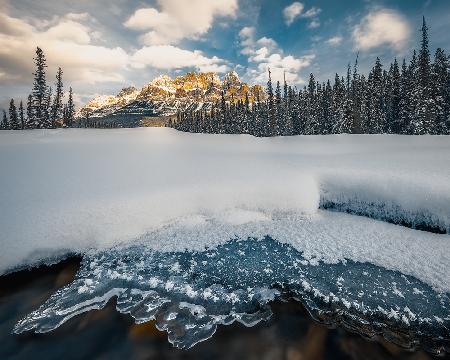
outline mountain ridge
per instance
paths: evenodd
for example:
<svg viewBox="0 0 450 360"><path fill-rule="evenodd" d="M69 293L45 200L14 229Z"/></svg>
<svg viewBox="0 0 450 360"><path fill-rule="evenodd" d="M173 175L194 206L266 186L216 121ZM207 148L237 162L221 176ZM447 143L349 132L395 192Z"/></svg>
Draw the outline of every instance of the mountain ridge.
<svg viewBox="0 0 450 360"><path fill-rule="evenodd" d="M124 126L140 126L143 119L150 117L170 117L181 111L192 109L208 109L213 103L220 101L223 93L226 101L231 102L244 101L247 95L250 102L260 99L264 99L266 95L261 85L250 85L242 81L235 71L230 71L221 79L217 73L211 72L188 72L173 78L165 74L156 77L140 89L133 86L123 88L117 95L100 95L91 100L77 112L76 116L80 121L84 119L97 120L104 122L114 122Z"/></svg>

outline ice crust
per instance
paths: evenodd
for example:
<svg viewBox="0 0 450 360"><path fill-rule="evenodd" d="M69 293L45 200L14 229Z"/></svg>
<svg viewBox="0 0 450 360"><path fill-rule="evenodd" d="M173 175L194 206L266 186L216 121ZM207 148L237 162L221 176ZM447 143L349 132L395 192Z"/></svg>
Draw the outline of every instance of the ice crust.
<svg viewBox="0 0 450 360"><path fill-rule="evenodd" d="M279 241L289 243L309 258L334 263L347 259L370 263L413 276L441 291L450 291L450 266L449 235L431 234L357 216L321 211L319 207L351 212L387 221L448 231L450 226L450 136L341 135L331 136L304 136L259 139L243 135L213 135L181 133L171 129L141 128L105 130L66 129L60 130L0 131L0 245L0 274L74 253L82 254L91 249L103 250L118 246L126 246L142 241L154 251L201 250L223 244L236 234L242 238L272 236Z"/></svg>
<svg viewBox="0 0 450 360"><path fill-rule="evenodd" d="M179 348L188 348L212 336L218 325L227 325L237 321L247 326L252 326L270 317L271 312L267 302L282 297L299 299L316 319L328 325L339 324L368 336L382 335L392 340L396 331L402 334L397 340L400 345L410 348L422 346L435 353L443 351L450 338L450 301L448 294L436 293L432 288L412 277L378 267L371 264L347 261L334 264L314 263L290 245L281 243L267 237L261 240L251 239L230 241L213 249L196 252L159 252L142 245L88 254L84 257L81 268L74 281L54 294L38 309L20 321L13 330L17 333L26 331L47 332L53 330L74 316L95 309L101 309L112 297L117 297L117 311L129 314L139 323L155 319L158 329L167 331L170 342Z"/></svg>

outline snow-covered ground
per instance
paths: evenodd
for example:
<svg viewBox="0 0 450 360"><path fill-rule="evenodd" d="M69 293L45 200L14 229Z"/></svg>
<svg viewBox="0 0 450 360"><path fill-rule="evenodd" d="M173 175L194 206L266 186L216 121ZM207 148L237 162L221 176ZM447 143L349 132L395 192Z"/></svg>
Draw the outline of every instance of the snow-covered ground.
<svg viewBox="0 0 450 360"><path fill-rule="evenodd" d="M0 131L0 273L72 252L82 253L89 249L99 249L142 242L151 249L160 251L199 250L225 243L229 238L268 235L301 251L311 264L320 260L334 263L344 259L367 262L412 276L444 292L450 292L450 236L415 230L364 217L319 210L319 205L347 210L390 221L427 226L449 232L450 226L450 137L442 136L302 136L286 138L258 138L242 135L219 135L189 134L163 128L141 128L137 129L98 130L68 129L62 130Z"/></svg>

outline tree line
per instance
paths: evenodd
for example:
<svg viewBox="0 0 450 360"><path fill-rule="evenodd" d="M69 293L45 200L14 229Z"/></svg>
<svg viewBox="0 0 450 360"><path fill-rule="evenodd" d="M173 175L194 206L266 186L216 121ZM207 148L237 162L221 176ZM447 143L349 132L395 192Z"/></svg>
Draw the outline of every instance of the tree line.
<svg viewBox="0 0 450 360"><path fill-rule="evenodd" d="M336 74L333 85L329 80L324 83L317 82L311 73L308 85L298 91L284 82L282 88L279 81L273 89L270 70L266 91L266 100L258 99L251 103L247 95L244 101L225 101L224 96L208 110L190 111L179 112L175 121L170 121L168 126L186 132L246 134L261 136L332 134L346 133L367 134L450 134L450 84L449 59L441 47L436 50L433 63L430 56L427 24L423 17L421 46L419 52L414 51L408 65L404 58L400 65L396 60L385 70L378 57L368 76L358 73L358 57L353 67L349 65L345 78Z"/></svg>
<svg viewBox="0 0 450 360"><path fill-rule="evenodd" d="M117 128L121 128L122 126L119 122L115 121L106 120L98 119L90 119L89 117L86 117L78 119L78 122L77 127L82 128L99 128L106 129Z"/></svg>
<svg viewBox="0 0 450 360"><path fill-rule="evenodd" d="M34 79L31 94L27 97L26 109L24 109L23 101L21 99L17 110L14 99L11 99L9 106L9 115L3 109L3 117L0 125L0 129L6 130L37 129L64 127L72 127L74 123L75 111L72 88L69 88L68 99L67 103L64 103L64 94L62 77L63 73L62 69L58 68L55 84L55 95L52 94L52 87L47 85L46 76L46 71L47 65L46 58L42 49L37 47L34 59L35 65Z"/></svg>

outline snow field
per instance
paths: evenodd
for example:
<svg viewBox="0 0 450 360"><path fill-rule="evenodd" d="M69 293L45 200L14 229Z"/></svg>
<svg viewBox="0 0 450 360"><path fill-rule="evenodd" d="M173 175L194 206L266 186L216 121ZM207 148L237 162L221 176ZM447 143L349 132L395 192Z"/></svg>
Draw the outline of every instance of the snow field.
<svg viewBox="0 0 450 360"><path fill-rule="evenodd" d="M443 291L450 291L450 266L449 235L436 235L351 215L318 211L319 203L330 201L374 217L397 221L422 222L445 229L450 227L450 138L443 136L306 136L259 139L243 135L210 135L181 133L171 129L141 128L137 129L98 130L75 129L13 132L0 131L0 243L4 250L0 254L0 273L70 252L80 252L143 241L156 250L199 249L217 245L237 236L241 237L270 235L280 241L289 242L313 261L335 262L345 258L369 262L412 275Z"/></svg>

